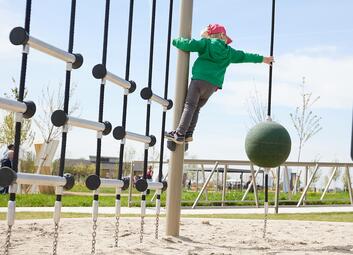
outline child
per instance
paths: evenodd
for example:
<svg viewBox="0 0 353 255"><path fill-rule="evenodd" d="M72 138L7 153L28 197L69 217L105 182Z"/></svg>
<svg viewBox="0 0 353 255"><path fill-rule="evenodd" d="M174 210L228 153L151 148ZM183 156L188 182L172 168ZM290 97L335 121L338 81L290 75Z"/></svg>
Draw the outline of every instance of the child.
<svg viewBox="0 0 353 255"><path fill-rule="evenodd" d="M191 142L194 130L196 126L200 109L204 106L212 94L219 89L222 89L226 68L232 63L265 63L270 65L273 61L273 57L264 57L260 55L247 53L239 50L236 50L229 46L232 41L227 35L224 26L217 24L210 24L202 31L201 40L178 38L173 40L172 44L179 49L188 52L198 52L198 57L193 65L192 72L192 76L187 95L182 115L177 129L166 134L166 138L173 141L178 144L185 142Z"/></svg>

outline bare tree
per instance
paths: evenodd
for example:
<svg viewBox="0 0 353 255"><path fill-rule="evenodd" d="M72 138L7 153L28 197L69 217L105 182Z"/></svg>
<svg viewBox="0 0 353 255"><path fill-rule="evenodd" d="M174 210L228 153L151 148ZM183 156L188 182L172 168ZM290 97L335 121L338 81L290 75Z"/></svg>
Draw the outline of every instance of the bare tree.
<svg viewBox="0 0 353 255"><path fill-rule="evenodd" d="M16 122L15 117L15 113L11 112L4 116L2 123L0 125L0 144L4 144L6 145L14 143L15 137L15 124ZM22 123L21 134L21 145L31 146L34 140L35 134L32 130L32 119L23 119ZM13 99L19 99L19 93L17 87L12 88L10 93L4 93L5 97ZM28 93L25 89L24 97L25 99ZM16 84L16 81L12 78L14 85Z"/></svg>
<svg viewBox="0 0 353 255"><path fill-rule="evenodd" d="M322 128L320 123L321 117L313 113L311 109L314 103L318 101L321 98L318 96L313 98L312 92L307 92L305 89L305 77L303 77L302 84L300 85L301 89L300 95L302 99L302 105L297 107L294 113L289 113L294 127L297 132L297 134L299 141L298 152L298 156L297 161L299 162L301 157L301 153L303 148L307 141L320 131ZM296 193L299 184L302 171L301 169L296 178L294 186L293 193Z"/></svg>
<svg viewBox="0 0 353 255"><path fill-rule="evenodd" d="M41 106L42 112L38 114L34 120L34 122L40 131L40 132L45 143L48 143L54 140L59 138L61 133L61 129L52 125L51 120L51 116L54 111L59 109L63 109L64 103L64 97L63 86L61 81L57 89L53 89L49 84L42 89L41 96L39 99L39 105ZM69 115L71 115L79 110L79 106L78 102L74 102L70 104ZM70 98L72 97L76 88L75 83L70 90Z"/></svg>
<svg viewBox="0 0 353 255"><path fill-rule="evenodd" d="M256 88L256 84L253 91L247 100L247 110L250 118L253 124L257 124L266 120L267 116L267 109L265 103L261 99L259 93L259 92Z"/></svg>

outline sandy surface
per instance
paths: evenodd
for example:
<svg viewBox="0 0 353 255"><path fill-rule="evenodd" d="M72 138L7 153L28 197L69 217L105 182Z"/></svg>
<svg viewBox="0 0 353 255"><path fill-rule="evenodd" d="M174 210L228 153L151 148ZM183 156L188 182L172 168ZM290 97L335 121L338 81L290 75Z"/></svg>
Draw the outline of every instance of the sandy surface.
<svg viewBox="0 0 353 255"><path fill-rule="evenodd" d="M221 254L333 254L353 254L353 223L345 223L312 222L292 221L270 221L268 225L268 234L266 239L262 239L263 222L258 220L234 220L212 219L182 219L180 233L182 237L177 238L164 236L165 222L163 218L161 219L159 240L154 239L155 228L153 218L146 218L145 231L143 243L139 244L139 235L140 223L138 218L122 218L120 222L120 231L119 248L114 248L114 231L115 223L113 218L100 218L98 222L96 254L144 254L148 255L157 254L186 254L190 255ZM11 254L21 255L26 254L52 254L53 225L52 220L25 220L17 221L13 229ZM60 227L58 254L90 254L91 248L91 219L62 219ZM0 224L0 242L2 255L6 226L4 220Z"/></svg>

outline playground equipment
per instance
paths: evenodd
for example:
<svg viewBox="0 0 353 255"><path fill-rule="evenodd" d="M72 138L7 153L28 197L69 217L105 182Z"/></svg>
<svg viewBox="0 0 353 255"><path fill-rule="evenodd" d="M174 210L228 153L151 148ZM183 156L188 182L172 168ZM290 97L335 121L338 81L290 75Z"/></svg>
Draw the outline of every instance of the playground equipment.
<svg viewBox="0 0 353 255"><path fill-rule="evenodd" d="M284 127L277 123L272 122L271 117L271 104L272 82L272 75L273 67L271 63L269 70L269 86L268 97L267 118L266 122L259 123L249 131L245 142L246 152L249 159L257 165L266 169L265 176L265 199L264 204L265 214L264 221L263 238L266 238L266 232L268 208L268 176L269 168L278 167L288 158L291 148L291 140L288 132ZM275 0L272 0L272 12L271 33L270 56L273 56L274 40L275 14Z"/></svg>
<svg viewBox="0 0 353 255"><path fill-rule="evenodd" d="M62 61L66 62L65 96L64 101L64 112L59 116L71 119L64 114L68 114L69 92L71 80L71 71L80 67L83 62L83 57L79 54L73 54L74 32L76 1L72 0L71 8L69 38L69 45L67 51L58 48L34 37L30 35L31 0L27 0L26 6L25 27L15 27L10 34L10 40L13 45L23 45L21 71L21 75L19 87L19 95L18 102L11 100L2 100L3 109L12 111L16 113L15 142L14 156L12 168L1 169L1 180L4 180L3 186L10 185L10 199L8 203L7 223L8 225L4 254L8 254L10 245L11 231L14 224L16 200L17 184L43 185L55 187L56 199L54 207L54 231L53 254L57 254L58 234L60 216L62 195L64 189L71 189L74 185L74 179L72 175L68 174L64 174L64 168L67 133L67 128L63 128L61 154L59 172L58 176L52 176L37 174L32 174L18 173L18 159L21 135L21 122L23 117L28 118L33 116L35 112L35 107L34 103L28 102L23 102L26 78L27 60L30 47ZM87 128L102 129L102 126L95 125L91 122L75 118L70 122Z"/></svg>

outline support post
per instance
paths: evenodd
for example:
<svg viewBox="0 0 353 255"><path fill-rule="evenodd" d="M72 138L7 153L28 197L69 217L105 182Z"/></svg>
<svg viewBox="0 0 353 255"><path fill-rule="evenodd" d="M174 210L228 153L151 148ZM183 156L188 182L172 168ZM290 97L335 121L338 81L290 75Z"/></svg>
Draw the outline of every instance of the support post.
<svg viewBox="0 0 353 255"><path fill-rule="evenodd" d="M285 168L284 175L286 183L288 190L288 199L291 200L292 200L292 193L291 188L289 175L288 171L288 167L286 165Z"/></svg>
<svg viewBox="0 0 353 255"><path fill-rule="evenodd" d="M218 168L218 162L216 162L213 169L212 170L209 176L204 184L197 197L193 204L192 208L193 210L196 206L202 195L206 188L214 173Z"/></svg>
<svg viewBox="0 0 353 255"><path fill-rule="evenodd" d="M316 164L315 168L311 177L310 178L310 179L303 192L299 201L297 205L297 207L301 207L299 206L301 205L308 190L310 186L310 184L311 184L316 173L319 168L319 164Z"/></svg>
<svg viewBox="0 0 353 255"><path fill-rule="evenodd" d="M347 167L346 165L346 172L347 176L348 188L350 200L352 207L353 205L353 198L352 187L350 174L348 165Z"/></svg>
<svg viewBox="0 0 353 255"><path fill-rule="evenodd" d="M327 191L328 190L331 183L335 174L338 169L337 165L335 168L334 166L334 169L326 186L320 199L320 201L322 201Z"/></svg>
<svg viewBox="0 0 353 255"><path fill-rule="evenodd" d="M184 145L176 145L175 151L171 151L169 167L169 177L166 206L166 235L175 236L175 237L179 236L180 225L181 198L183 169L184 159ZM173 128L176 128L178 124L182 113L187 90L189 71L189 62L190 54L179 50L177 55L176 76L175 96L174 105ZM186 38L191 38L193 5L193 0L181 0L180 5L179 32L179 36Z"/></svg>
<svg viewBox="0 0 353 255"><path fill-rule="evenodd" d="M201 164L202 173L203 177L203 185L204 185L206 181L206 177L205 173L204 166L205 165ZM205 196L205 200L208 201L208 188L206 185Z"/></svg>
<svg viewBox="0 0 353 255"><path fill-rule="evenodd" d="M278 214L279 208L279 203L280 187L280 166L278 167L277 168L276 181L276 185L275 202L275 213Z"/></svg>
<svg viewBox="0 0 353 255"><path fill-rule="evenodd" d="M224 206L225 204L224 200L225 201L226 190L227 184L226 186L227 175L228 165L226 165L224 166L223 177L223 184L222 189L223 187L222 192L222 202L221 206Z"/></svg>
<svg viewBox="0 0 353 255"><path fill-rule="evenodd" d="M252 185L254 192L255 199L256 205L257 208L259 206L258 203L257 189L256 180L258 174L260 170L260 167L254 174L254 171L253 164L250 164L250 165L252 180L247 188L247 189L244 194L241 201L244 201L251 188Z"/></svg>

